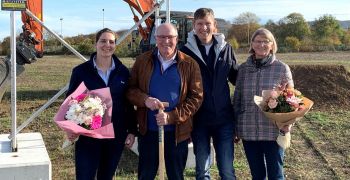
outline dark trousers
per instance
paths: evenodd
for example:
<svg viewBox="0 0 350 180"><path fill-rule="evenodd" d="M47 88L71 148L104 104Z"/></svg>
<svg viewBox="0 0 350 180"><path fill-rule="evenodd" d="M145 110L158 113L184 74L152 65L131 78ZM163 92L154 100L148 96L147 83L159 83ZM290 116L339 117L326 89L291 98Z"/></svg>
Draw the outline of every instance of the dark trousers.
<svg viewBox="0 0 350 180"><path fill-rule="evenodd" d="M98 180L112 180L116 170L119 161L125 144L121 140L117 141L116 139L97 139L84 136L80 136L78 141L75 144L75 155L76 177L77 180L94 180L96 176Z"/></svg>
<svg viewBox="0 0 350 180"><path fill-rule="evenodd" d="M243 144L245 152L249 165L252 177L253 180L266 180L266 171L269 180L284 180L283 167L284 150L278 145L276 141L243 141Z"/></svg>
<svg viewBox="0 0 350 180"><path fill-rule="evenodd" d="M196 124L193 129L192 134L192 139L194 147L194 151L196 162L196 180L207 180L211 179L209 171L212 163L210 155L211 153L211 149L210 144L212 139L215 150L217 164L220 176L222 180L235 180L236 178L234 169L233 165L234 155L234 148L233 137L234 131L233 122L223 124L219 125L210 125L212 126Z"/></svg>
<svg viewBox="0 0 350 180"><path fill-rule="evenodd" d="M143 180L154 180L157 174L158 167L159 163L159 151L158 136L158 132L154 131L148 131L145 135L138 138L139 161L138 174L138 179ZM188 152L188 140L182 141L176 145L175 138L175 131L164 132L164 149L165 161L166 173L169 180L183 180L184 178L183 174L186 164Z"/></svg>

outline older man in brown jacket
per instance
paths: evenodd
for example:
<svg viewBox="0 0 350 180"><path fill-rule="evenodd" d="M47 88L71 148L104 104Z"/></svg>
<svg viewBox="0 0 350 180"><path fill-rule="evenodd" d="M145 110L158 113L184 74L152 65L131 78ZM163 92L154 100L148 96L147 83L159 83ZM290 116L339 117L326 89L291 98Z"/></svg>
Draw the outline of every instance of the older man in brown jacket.
<svg viewBox="0 0 350 180"><path fill-rule="evenodd" d="M140 135L138 140L139 150L139 166L138 173L139 179L154 179L157 173L158 161L158 126L164 126L165 136L164 134L165 163L168 179L183 179L183 174L186 163L188 151L188 143L192 129L192 117L201 105L203 97L203 92L201 76L199 66L192 58L177 50L176 46L177 42L177 30L172 24L165 23L157 27L156 34L157 49L147 52L137 57L134 65L132 69L127 96L131 103L137 106L137 116ZM169 102L169 107L165 108L164 112L157 110L164 107L161 102Z"/></svg>

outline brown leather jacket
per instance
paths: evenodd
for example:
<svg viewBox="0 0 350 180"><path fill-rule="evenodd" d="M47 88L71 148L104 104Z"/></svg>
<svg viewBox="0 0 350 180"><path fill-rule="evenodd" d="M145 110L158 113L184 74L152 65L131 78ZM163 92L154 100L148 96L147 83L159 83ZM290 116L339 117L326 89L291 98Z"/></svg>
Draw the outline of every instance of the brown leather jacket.
<svg viewBox="0 0 350 180"><path fill-rule="evenodd" d="M181 86L179 103L173 111L168 112L169 116L169 124L176 124L176 142L178 143L187 139L190 138L190 134L192 130L192 118L199 108L202 102L203 96L203 92L202 81L199 66L192 58L177 50L177 66L181 79ZM147 132L147 108L145 105L145 101L148 96L150 79L153 71L154 55L157 51L157 48L155 52L149 51L137 57L131 72L131 77L129 80L129 88L126 96L133 105L137 106L137 116L139 132L143 135Z"/></svg>

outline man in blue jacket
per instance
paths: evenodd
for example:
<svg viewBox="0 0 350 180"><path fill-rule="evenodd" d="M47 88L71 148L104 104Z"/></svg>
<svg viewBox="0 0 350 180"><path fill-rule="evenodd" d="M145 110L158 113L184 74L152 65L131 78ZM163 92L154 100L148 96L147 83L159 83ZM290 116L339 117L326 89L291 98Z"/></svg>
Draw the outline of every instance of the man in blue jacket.
<svg viewBox="0 0 350 180"><path fill-rule="evenodd" d="M225 42L224 35L216 32L216 23L212 9L208 8L199 8L194 15L194 30L188 34L187 44L182 49L183 52L189 55L196 60L200 68L203 82L204 98L202 105L194 117L192 136L192 140L194 145L194 151L196 159L196 179L210 179L209 169L211 164L210 159L210 146L211 138L214 145L219 174L223 180L227 179L231 180L235 179L235 175L233 166L234 152L234 146L233 142L234 136L234 121L233 110L230 98L230 92L228 79L234 86L238 68L232 47Z"/></svg>

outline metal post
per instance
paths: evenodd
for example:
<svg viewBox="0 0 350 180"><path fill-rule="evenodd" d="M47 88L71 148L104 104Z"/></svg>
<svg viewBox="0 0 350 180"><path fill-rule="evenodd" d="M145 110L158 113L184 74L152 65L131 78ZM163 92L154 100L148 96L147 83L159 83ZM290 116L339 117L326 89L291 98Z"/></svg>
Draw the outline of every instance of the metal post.
<svg viewBox="0 0 350 180"><path fill-rule="evenodd" d="M155 27L156 29L159 25L159 17L160 7L158 7L155 12ZM157 0L156 3L159 3L159 1Z"/></svg>
<svg viewBox="0 0 350 180"><path fill-rule="evenodd" d="M62 26L63 22L63 18L60 18L61 24L61 38L63 38L63 33L62 28L63 30Z"/></svg>
<svg viewBox="0 0 350 180"><path fill-rule="evenodd" d="M247 32L248 30L247 35L248 39L247 40L249 46L250 42L250 22L248 22L248 25Z"/></svg>
<svg viewBox="0 0 350 180"><path fill-rule="evenodd" d="M16 133L17 135L16 128L17 125L16 120L16 95L17 97L16 90L16 42L15 23L15 11L11 11L10 16L11 22L10 20L11 28L11 34L10 38L11 48L11 117L12 121L11 128L11 134L13 138L11 140L11 144L12 152L17 152L17 142Z"/></svg>
<svg viewBox="0 0 350 180"><path fill-rule="evenodd" d="M103 15L102 22L103 20L103 29L104 27L104 9L102 9Z"/></svg>
<svg viewBox="0 0 350 180"><path fill-rule="evenodd" d="M170 0L167 0L166 9L166 22L169 23L170 23Z"/></svg>

